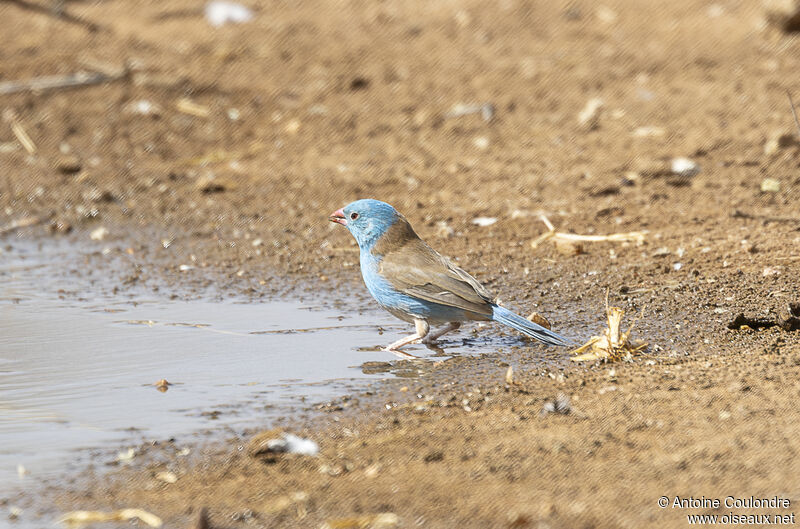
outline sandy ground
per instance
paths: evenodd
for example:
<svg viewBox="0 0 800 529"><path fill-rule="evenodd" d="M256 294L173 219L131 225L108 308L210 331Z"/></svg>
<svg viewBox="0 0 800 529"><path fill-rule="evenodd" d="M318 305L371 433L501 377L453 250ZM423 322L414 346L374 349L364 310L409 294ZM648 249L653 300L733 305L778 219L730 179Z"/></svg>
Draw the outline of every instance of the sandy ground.
<svg viewBox="0 0 800 529"><path fill-rule="evenodd" d="M521 312L539 311L570 338L585 339L601 330L605 292L631 316L645 309L635 333L653 346L630 363L587 365L541 363L541 347L521 341L508 355L455 360L334 406L317 421L296 428L322 446L319 458L291 456L267 463L247 455L244 440L219 444L168 485L153 479L154 469L124 471L90 485L50 491L61 509L137 506L158 513L173 527L186 526L204 505L218 527L355 527L381 523L343 518L394 512L401 527L685 527L690 512L791 513L800 500L797 457L800 336L797 331L727 329L736 314L783 319L789 303L800 301L800 150L785 91L800 93L800 40L765 23L764 13L755 3L735 1L617 2L370 2L260 2L251 23L211 29L195 2L66 2L71 19L58 20L15 2L0 5L0 82L92 69L128 69L123 79L78 89L0 95L0 225L3 235L61 237L65 231L127 243L109 255L107 271L125 289L137 284L190 296L209 288L234 296L288 295L308 284L364 304L355 245L345 230L326 221L327 214L356 198L373 197L393 203L427 239ZM561 230L590 235L647 230L645 243L587 243L579 255L529 243L543 232L542 212ZM660 496L729 496L789 497L791 509L659 509ZM541 414L546 402L562 393L571 399L570 414ZM457 104L492 105L492 116L451 114ZM671 160L684 157L699 165L697 174L674 174ZM587 124L578 115L594 97L603 99L602 110ZM516 384L505 384L506 359L516 366ZM471 223L475 217L498 218L490 227ZM26 150L18 140L21 128L33 142Z"/></svg>

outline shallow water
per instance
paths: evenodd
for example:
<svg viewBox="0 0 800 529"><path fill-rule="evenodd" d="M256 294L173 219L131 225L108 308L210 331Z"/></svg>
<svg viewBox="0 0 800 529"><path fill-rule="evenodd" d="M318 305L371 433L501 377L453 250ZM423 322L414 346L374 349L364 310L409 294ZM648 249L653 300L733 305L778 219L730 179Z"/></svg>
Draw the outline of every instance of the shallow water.
<svg viewBox="0 0 800 529"><path fill-rule="evenodd" d="M167 300L140 296L133 299L107 298L91 300L91 288L84 285L81 296L59 296L60 285L67 284L74 290L81 280L54 272L77 258L73 247L16 241L0 254L0 499L11 492L82 467L90 461L101 464L113 462L115 453L145 440L176 438L178 443L191 441L196 432L211 429L238 432L248 428L268 427L271 421L296 409L298 404L321 401L347 392L357 379L380 378L388 374L368 374L359 367L365 362L397 360L393 354L375 350L375 345L388 343L414 330L379 310L344 315L322 299L314 304L286 300L257 303ZM482 352L457 340L448 346L446 355ZM153 384L163 378L173 384L163 393ZM435 353L417 346L413 352L430 356ZM22 465L26 472L20 477L17 465Z"/></svg>

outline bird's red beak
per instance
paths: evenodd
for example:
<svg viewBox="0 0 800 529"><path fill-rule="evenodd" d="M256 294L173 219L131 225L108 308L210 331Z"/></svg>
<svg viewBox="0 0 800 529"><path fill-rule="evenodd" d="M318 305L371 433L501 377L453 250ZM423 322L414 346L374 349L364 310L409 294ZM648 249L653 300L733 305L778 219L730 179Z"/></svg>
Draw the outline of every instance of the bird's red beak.
<svg viewBox="0 0 800 529"><path fill-rule="evenodd" d="M329 216L329 221L341 224L341 225L346 226L347 222L344 214L343 209L338 209Z"/></svg>

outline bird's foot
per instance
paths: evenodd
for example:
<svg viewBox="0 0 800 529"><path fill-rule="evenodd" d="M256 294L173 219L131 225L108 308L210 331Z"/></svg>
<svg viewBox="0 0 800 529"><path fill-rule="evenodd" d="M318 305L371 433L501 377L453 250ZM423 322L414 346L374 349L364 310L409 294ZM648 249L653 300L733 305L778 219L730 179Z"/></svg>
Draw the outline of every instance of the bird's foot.
<svg viewBox="0 0 800 529"><path fill-rule="evenodd" d="M427 335L422 341L422 343L428 345L437 343L439 339L444 335L448 333L460 329L461 323L459 322L451 322L438 331Z"/></svg>

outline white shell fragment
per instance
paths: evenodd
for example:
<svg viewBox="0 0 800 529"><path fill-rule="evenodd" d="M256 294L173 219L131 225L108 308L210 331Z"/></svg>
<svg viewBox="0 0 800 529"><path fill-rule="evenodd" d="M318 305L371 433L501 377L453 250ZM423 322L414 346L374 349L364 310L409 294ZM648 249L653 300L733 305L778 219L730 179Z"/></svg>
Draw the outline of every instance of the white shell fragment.
<svg viewBox="0 0 800 529"><path fill-rule="evenodd" d="M671 165L671 172L677 175L684 176L694 176L700 172L700 166L695 162L687 158L680 157L672 160Z"/></svg>
<svg viewBox="0 0 800 529"><path fill-rule="evenodd" d="M164 472L160 472L155 475L155 478L160 481L170 484L176 483L178 479L177 476L172 472L166 471Z"/></svg>
<svg viewBox="0 0 800 529"><path fill-rule="evenodd" d="M90 239L96 241L100 241L104 239L109 233L108 229L104 227L100 227L93 230L90 234Z"/></svg>
<svg viewBox="0 0 800 529"><path fill-rule="evenodd" d="M319 447L316 442L308 439L304 439L295 435L289 433L285 433L282 438L277 439L273 439L267 442L267 450L274 453L291 453L312 456L318 455Z"/></svg>
<svg viewBox="0 0 800 529"><path fill-rule="evenodd" d="M123 463L132 461L135 456L136 452L134 448L130 448L125 451L122 451L117 454L116 460Z"/></svg>
<svg viewBox="0 0 800 529"><path fill-rule="evenodd" d="M494 224L499 220L495 217L477 217L472 220L472 224L482 227L486 227Z"/></svg>

